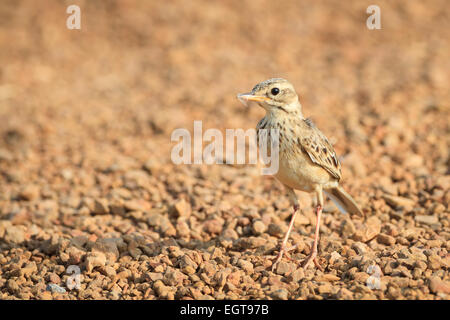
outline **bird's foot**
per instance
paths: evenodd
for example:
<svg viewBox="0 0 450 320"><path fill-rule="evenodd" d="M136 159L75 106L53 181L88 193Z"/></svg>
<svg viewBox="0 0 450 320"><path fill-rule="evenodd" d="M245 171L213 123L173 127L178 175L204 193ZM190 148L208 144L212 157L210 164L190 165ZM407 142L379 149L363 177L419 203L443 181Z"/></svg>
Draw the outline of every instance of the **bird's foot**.
<svg viewBox="0 0 450 320"><path fill-rule="evenodd" d="M272 272L274 272L276 268L276 267L281 260L283 258L284 254L297 248L298 245L295 245L287 249L285 246L281 246L280 250L275 260L272 265ZM293 259L287 256L285 257L290 261L294 260Z"/></svg>
<svg viewBox="0 0 450 320"><path fill-rule="evenodd" d="M317 251L315 250L314 249L308 257L307 257L303 263L303 268L306 269L307 269L310 264L313 263L319 270L323 272L324 270L320 264L319 263L317 259Z"/></svg>

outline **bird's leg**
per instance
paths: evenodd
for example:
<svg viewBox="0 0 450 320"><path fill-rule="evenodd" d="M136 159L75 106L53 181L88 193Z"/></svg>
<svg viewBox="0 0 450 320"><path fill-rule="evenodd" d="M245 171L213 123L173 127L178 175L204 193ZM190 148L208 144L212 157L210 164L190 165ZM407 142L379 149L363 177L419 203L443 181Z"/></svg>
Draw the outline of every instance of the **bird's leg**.
<svg viewBox="0 0 450 320"><path fill-rule="evenodd" d="M303 266L305 269L309 266L312 261L318 269L322 271L323 271L323 269L320 265L317 260L317 250L319 238L320 223L323 206L323 196L322 191L321 189L317 191L318 201L319 203L316 208L316 222L315 235L313 244L311 252L307 259L305 261Z"/></svg>
<svg viewBox="0 0 450 320"><path fill-rule="evenodd" d="M299 210L299 204L295 194L294 190L288 187L286 187L288 191L289 197L291 201L293 204L293 209L294 211L292 215L288 230L285 235L284 239L282 243L278 254L277 257L272 265L272 271L274 271L276 267L276 266L281 260L284 254L285 253L294 249L295 249L296 246L293 247L288 249L286 247L289 236L294 224L297 213Z"/></svg>

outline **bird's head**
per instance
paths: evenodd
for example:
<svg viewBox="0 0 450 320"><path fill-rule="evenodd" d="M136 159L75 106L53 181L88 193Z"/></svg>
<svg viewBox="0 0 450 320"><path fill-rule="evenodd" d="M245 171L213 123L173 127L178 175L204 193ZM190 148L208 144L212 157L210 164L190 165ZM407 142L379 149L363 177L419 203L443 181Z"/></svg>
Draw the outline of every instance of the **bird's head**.
<svg viewBox="0 0 450 320"><path fill-rule="evenodd" d="M251 92L238 94L238 99L245 104L252 101L256 102L268 112L274 112L283 111L288 113L301 111L301 107L299 102L298 97L292 84L284 79L278 78L274 78L262 82L254 86Z"/></svg>

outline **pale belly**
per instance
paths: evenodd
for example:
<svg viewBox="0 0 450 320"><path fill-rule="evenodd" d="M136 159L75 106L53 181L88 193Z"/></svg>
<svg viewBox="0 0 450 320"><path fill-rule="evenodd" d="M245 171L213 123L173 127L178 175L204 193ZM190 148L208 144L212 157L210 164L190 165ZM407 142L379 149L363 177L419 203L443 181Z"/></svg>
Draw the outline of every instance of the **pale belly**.
<svg viewBox="0 0 450 320"><path fill-rule="evenodd" d="M327 171L320 167L311 163L308 159L302 156L293 158L281 157L277 174L274 175L280 182L294 189L309 192L315 191L318 187L322 187L326 188L331 187L337 184L330 176Z"/></svg>
<svg viewBox="0 0 450 320"><path fill-rule="evenodd" d="M306 154L296 145L297 141L294 139L286 139L287 134L284 132L284 138L279 151L279 167L278 172L273 176L279 181L290 188L307 192L312 192L322 188L326 189L336 187L339 183L326 170L318 165L313 163L307 154ZM265 123L263 118L258 125L257 129L263 128L265 129L281 127L269 122ZM268 153L270 156L271 147L269 142L267 146Z"/></svg>

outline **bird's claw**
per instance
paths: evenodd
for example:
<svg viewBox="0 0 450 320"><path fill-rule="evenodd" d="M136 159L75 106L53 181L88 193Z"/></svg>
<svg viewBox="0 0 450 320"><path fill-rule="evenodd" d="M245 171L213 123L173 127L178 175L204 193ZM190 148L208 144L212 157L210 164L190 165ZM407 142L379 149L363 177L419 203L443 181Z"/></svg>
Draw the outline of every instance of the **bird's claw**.
<svg viewBox="0 0 450 320"><path fill-rule="evenodd" d="M324 270L322 267L319 263L317 259L317 252L315 251L313 251L306 259L303 263L303 268L306 269L307 269L309 265L310 265L312 261L314 264L319 270L323 272Z"/></svg>
<svg viewBox="0 0 450 320"><path fill-rule="evenodd" d="M297 248L298 245L295 245L287 249L286 248L282 246L275 260L272 265L272 272L274 272L276 267L281 260L283 258L284 254ZM294 260L288 256L285 257L290 261Z"/></svg>

